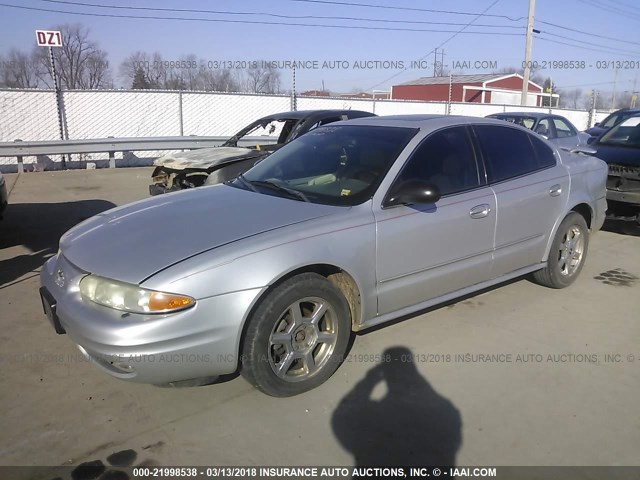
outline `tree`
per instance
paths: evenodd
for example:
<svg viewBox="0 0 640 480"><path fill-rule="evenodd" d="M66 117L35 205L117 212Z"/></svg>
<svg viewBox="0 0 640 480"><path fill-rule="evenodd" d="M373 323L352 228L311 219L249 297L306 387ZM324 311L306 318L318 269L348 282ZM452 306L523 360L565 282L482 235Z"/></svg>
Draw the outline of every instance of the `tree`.
<svg viewBox="0 0 640 480"><path fill-rule="evenodd" d="M543 88L543 92L546 93L556 95L556 94L561 96L561 93L557 86L553 83L551 78L549 77L543 81L541 85ZM542 98L542 106L550 106L554 107L557 106L557 102L556 98L546 96Z"/></svg>
<svg viewBox="0 0 640 480"><path fill-rule="evenodd" d="M0 83L3 87L16 88L36 88L38 85L38 72L37 63L34 58L34 56L18 50L13 47L6 57L0 57Z"/></svg>
<svg viewBox="0 0 640 480"><path fill-rule="evenodd" d="M134 77L133 79L131 89L151 89L150 83L147 79L143 70L140 66L135 71Z"/></svg>
<svg viewBox="0 0 640 480"><path fill-rule="evenodd" d="M583 92L582 89L576 88L575 89L569 90L560 97L560 106L566 108L579 109L581 105L581 101L583 96Z"/></svg>
<svg viewBox="0 0 640 480"><path fill-rule="evenodd" d="M253 93L262 93L271 94L280 92L280 75L279 71L271 66L265 68L259 67L249 68L246 72L246 79L244 83L246 91Z"/></svg>
<svg viewBox="0 0 640 480"><path fill-rule="evenodd" d="M236 75L233 74L231 70L227 69L217 70L208 69L202 65L198 73L199 83L205 91L237 92L241 90L240 82Z"/></svg>
<svg viewBox="0 0 640 480"><path fill-rule="evenodd" d="M62 38L62 47L53 48L53 54L56 65L56 70L61 88L72 89L94 89L107 88L111 85L109 65L106 52L98 47L97 43L89 40L89 30L79 24L67 24L53 27L53 29L61 31ZM51 66L48 49L41 47L35 47L34 55L40 68L38 74L39 79L49 87L53 87Z"/></svg>

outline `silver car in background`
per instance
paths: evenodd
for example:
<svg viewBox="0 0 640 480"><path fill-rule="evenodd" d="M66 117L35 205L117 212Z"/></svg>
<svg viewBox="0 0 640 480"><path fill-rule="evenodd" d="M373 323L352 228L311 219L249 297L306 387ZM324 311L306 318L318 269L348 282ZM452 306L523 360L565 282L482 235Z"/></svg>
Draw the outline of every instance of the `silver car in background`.
<svg viewBox="0 0 640 480"><path fill-rule="evenodd" d="M41 297L45 311L58 332L67 333L85 355L110 374L121 379L158 384L240 372L252 385L272 396L290 396L312 389L327 380L341 364L353 333L525 274L552 288L564 288L574 281L585 263L590 235L602 226L605 213L606 164L595 157L561 151L527 129L497 120L449 116L394 116L351 120L317 128L281 148L243 175L227 183L164 195L107 211L83 222L61 237L59 253L44 265L41 275ZM179 227L166 234L167 221Z"/></svg>
<svg viewBox="0 0 640 480"><path fill-rule="evenodd" d="M560 148L566 148L571 149L587 145L590 138L589 133L581 132L567 119L559 115L537 112L506 112L488 115L487 118L495 118L519 125L534 131Z"/></svg>

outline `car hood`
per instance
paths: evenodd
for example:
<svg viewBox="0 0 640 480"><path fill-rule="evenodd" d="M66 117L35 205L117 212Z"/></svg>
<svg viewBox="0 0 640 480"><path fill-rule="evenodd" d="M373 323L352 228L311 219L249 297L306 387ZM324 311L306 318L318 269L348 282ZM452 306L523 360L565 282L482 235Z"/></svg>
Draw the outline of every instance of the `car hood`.
<svg viewBox="0 0 640 480"><path fill-rule="evenodd" d="M173 170L196 169L208 169L219 165L249 158L256 158L264 156L269 153L261 150L237 147L212 147L169 154L159 158L154 161L154 166L162 166Z"/></svg>
<svg viewBox="0 0 640 480"><path fill-rule="evenodd" d="M339 211L340 207L309 203L240 189L226 185L215 185L155 197L106 211L87 220L65 233L60 241L61 252L70 262L85 271L121 281L138 284L159 271L188 258L223 245L285 226L321 217Z"/></svg>
<svg viewBox="0 0 640 480"><path fill-rule="evenodd" d="M640 166L640 149L636 148L629 148L625 147L596 144L592 144L591 147L595 149L597 153L594 155L610 164L623 165Z"/></svg>

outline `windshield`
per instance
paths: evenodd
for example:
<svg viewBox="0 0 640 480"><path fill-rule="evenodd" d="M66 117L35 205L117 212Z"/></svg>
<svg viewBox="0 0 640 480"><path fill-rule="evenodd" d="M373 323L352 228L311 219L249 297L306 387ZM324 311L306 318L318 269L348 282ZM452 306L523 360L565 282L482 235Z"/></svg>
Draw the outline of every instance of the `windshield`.
<svg viewBox="0 0 640 480"><path fill-rule="evenodd" d="M240 188L251 186L253 190L268 194L275 194L317 203L336 205L356 205L370 199L386 173L397 157L417 131L416 129L392 127L336 125L317 128L288 144L259 163L231 184ZM301 193L297 197L287 194L287 190Z"/></svg>
<svg viewBox="0 0 640 480"><path fill-rule="evenodd" d="M535 123L535 118L518 116L512 116L500 115L493 118L496 118L525 127L525 128L532 129Z"/></svg>
<svg viewBox="0 0 640 480"><path fill-rule="evenodd" d="M267 145L272 144L284 143L294 127L300 121L297 119L261 119L246 127L237 133L223 144L223 146L237 146L237 142L248 137L255 138L259 144Z"/></svg>
<svg viewBox="0 0 640 480"><path fill-rule="evenodd" d="M640 148L640 116L636 116L627 119L603 135L597 143L601 145L611 145L635 148Z"/></svg>

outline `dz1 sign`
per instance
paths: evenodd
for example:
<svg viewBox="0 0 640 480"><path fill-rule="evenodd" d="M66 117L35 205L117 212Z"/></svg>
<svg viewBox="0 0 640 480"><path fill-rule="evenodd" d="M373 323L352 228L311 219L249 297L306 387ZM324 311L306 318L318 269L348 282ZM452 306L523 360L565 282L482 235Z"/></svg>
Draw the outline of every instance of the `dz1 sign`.
<svg viewBox="0 0 640 480"><path fill-rule="evenodd" d="M37 46L62 47L62 39L60 31L36 30Z"/></svg>

